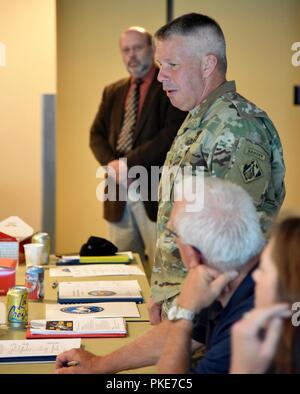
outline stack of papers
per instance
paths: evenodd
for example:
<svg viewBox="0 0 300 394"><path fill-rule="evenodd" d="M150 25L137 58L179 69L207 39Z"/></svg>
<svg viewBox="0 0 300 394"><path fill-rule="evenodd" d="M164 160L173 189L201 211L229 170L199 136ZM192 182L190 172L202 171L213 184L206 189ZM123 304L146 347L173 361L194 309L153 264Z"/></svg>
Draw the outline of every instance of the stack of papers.
<svg viewBox="0 0 300 394"><path fill-rule="evenodd" d="M85 319L52 320L33 320L30 322L30 326L27 330L26 338L36 339L39 338L52 338L85 337L124 337L127 333L124 318L112 318L108 319L96 318L87 318Z"/></svg>
<svg viewBox="0 0 300 394"><path fill-rule="evenodd" d="M81 339L39 339L35 340L1 340L0 353L0 363L37 363L55 361L57 355L73 348L80 348Z"/></svg>
<svg viewBox="0 0 300 394"><path fill-rule="evenodd" d="M62 305L56 304L46 304L46 320L69 320L75 318L85 318L83 319L92 318L104 318L119 317L136 318L141 317L137 307L136 303L132 302L113 302L111 303L107 302L105 303L83 304Z"/></svg>
<svg viewBox="0 0 300 394"><path fill-rule="evenodd" d="M112 301L116 302L121 301L131 301L139 303L143 303L143 298L141 294L141 288L136 280L132 280L130 281L89 281L67 282L60 282L58 286L58 303L78 303L101 302L107 302Z"/></svg>

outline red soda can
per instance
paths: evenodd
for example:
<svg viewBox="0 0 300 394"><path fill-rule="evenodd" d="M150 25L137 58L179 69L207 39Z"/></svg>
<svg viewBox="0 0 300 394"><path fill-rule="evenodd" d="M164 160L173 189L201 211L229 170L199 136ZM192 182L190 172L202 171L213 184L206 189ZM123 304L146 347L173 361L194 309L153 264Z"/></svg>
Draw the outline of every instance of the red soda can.
<svg viewBox="0 0 300 394"><path fill-rule="evenodd" d="M26 269L25 282L25 286L27 287L28 291L28 299L33 300L40 300L44 298L44 268L41 266L30 266Z"/></svg>

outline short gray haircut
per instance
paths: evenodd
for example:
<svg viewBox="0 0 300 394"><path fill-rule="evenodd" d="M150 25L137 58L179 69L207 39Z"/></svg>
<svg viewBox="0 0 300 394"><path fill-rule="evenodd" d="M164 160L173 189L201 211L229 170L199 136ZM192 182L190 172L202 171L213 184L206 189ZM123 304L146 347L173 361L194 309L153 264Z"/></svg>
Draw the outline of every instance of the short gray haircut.
<svg viewBox="0 0 300 394"><path fill-rule="evenodd" d="M252 199L248 193L239 186L228 181L217 178L204 177L204 206L196 212L187 212L183 207L174 218L174 228L180 237L185 243L193 246L200 251L208 265L222 272L240 268L244 265L252 258L260 253L265 243L265 239L261 230L257 213Z"/></svg>
<svg viewBox="0 0 300 394"><path fill-rule="evenodd" d="M173 20L159 29L155 34L155 38L162 41L167 40L174 35L178 35L192 38L197 43L199 50L198 56L210 54L217 56L219 69L225 76L227 69L226 43L223 32L219 24L213 19L208 16L196 13L190 13L181 16Z"/></svg>

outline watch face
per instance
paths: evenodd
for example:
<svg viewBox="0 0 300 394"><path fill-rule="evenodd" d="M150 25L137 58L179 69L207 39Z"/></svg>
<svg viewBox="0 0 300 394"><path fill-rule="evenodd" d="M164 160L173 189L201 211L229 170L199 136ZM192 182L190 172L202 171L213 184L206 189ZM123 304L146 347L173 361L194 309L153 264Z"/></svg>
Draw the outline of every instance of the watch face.
<svg viewBox="0 0 300 394"><path fill-rule="evenodd" d="M191 321L194 319L195 314L191 311L180 307L175 305L171 307L168 313L168 320L172 320L171 321L183 319Z"/></svg>
<svg viewBox="0 0 300 394"><path fill-rule="evenodd" d="M170 320L174 320L176 317L177 312L177 308L176 306L172 306L169 311L168 314L168 319Z"/></svg>

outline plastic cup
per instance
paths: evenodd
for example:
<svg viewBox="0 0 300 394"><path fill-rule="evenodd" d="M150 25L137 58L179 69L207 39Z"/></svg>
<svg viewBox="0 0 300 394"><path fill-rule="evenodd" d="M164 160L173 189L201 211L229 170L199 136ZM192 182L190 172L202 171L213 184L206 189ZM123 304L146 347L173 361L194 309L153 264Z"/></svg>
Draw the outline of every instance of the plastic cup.
<svg viewBox="0 0 300 394"><path fill-rule="evenodd" d="M26 266L36 266L40 265L43 257L43 253L44 245L39 243L29 243L24 245L25 256Z"/></svg>

